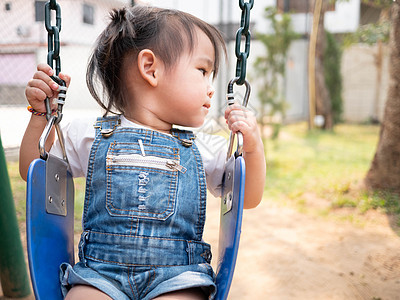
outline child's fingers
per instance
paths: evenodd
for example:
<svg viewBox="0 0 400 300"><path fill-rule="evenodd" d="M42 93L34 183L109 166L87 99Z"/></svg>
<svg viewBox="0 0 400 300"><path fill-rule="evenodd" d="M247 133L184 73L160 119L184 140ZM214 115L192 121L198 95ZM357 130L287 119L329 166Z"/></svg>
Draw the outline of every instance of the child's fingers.
<svg viewBox="0 0 400 300"><path fill-rule="evenodd" d="M47 96L45 92L42 89L32 86L26 88L25 93L27 99L29 103L33 106L35 103L36 102L42 102Z"/></svg>
<svg viewBox="0 0 400 300"><path fill-rule="evenodd" d="M50 76L54 75L54 71L53 70L49 65L43 63L39 63L37 66L37 71L42 72L49 76Z"/></svg>
<svg viewBox="0 0 400 300"><path fill-rule="evenodd" d="M250 152L254 151L259 143L260 139L258 127L257 123L256 118L253 112L242 106L238 104L234 104L227 107L225 114L226 121L230 130L234 133L241 132L243 135L244 140L243 149L246 152Z"/></svg>
<svg viewBox="0 0 400 300"><path fill-rule="evenodd" d="M30 105L35 106L36 102L37 103L43 102L46 98L47 97L51 98L53 94L53 93L49 87L42 81L32 79L28 84L28 85L25 90L25 94L28 101Z"/></svg>
<svg viewBox="0 0 400 300"><path fill-rule="evenodd" d="M239 107L241 108L231 110L228 114L227 113L226 119L228 126L230 126L235 122L241 120L245 122L252 123L253 114L250 111L243 107Z"/></svg>
<svg viewBox="0 0 400 300"><path fill-rule="evenodd" d="M50 77L50 76L54 75L54 71L49 65L41 63L42 64L38 64L37 69L38 73L37 71L34 76L35 79L35 76L45 81L45 82L49 82L49 87L50 85L53 90L58 90L58 84L53 81ZM72 78L68 75L60 72L58 75L58 77L66 82L66 86L68 87L70 83L71 79Z"/></svg>
<svg viewBox="0 0 400 300"><path fill-rule="evenodd" d="M233 133L241 132L245 137L249 133L251 128L250 127L248 123L242 120L238 120L238 121L233 122L230 127Z"/></svg>
<svg viewBox="0 0 400 300"><path fill-rule="evenodd" d="M71 77L68 75L60 72L59 75L60 79L64 80L66 84L67 88L68 87L71 81Z"/></svg>
<svg viewBox="0 0 400 300"><path fill-rule="evenodd" d="M244 109L244 107L237 103L235 103L231 105L228 105L225 111L225 119L227 119L230 113L235 110L240 110Z"/></svg>
<svg viewBox="0 0 400 300"><path fill-rule="evenodd" d="M32 79L28 83L25 92L26 97L30 105L37 111L43 112L46 111L44 101L46 98L50 98L50 105L52 109L57 108L57 103L55 99L58 97L58 90L59 86L50 76L54 75L54 72L50 66L46 64L38 64L37 69ZM70 76L69 76L60 72L59 77L66 82L67 87L71 80Z"/></svg>

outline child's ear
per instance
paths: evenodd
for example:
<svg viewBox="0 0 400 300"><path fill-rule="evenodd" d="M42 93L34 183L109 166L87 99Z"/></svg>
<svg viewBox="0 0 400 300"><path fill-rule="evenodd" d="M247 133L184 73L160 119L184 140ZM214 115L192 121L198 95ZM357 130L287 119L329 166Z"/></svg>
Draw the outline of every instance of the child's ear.
<svg viewBox="0 0 400 300"><path fill-rule="evenodd" d="M151 50L147 49L144 49L139 52L137 61L138 65L139 72L143 79L147 81L151 86L156 87L158 83L158 75L160 66L160 62L159 60Z"/></svg>

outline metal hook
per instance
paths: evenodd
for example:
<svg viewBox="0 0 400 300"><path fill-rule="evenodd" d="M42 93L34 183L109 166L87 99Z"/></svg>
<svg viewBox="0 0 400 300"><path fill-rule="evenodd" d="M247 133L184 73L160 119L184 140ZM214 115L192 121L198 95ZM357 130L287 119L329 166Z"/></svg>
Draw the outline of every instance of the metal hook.
<svg viewBox="0 0 400 300"><path fill-rule="evenodd" d="M47 160L48 156L48 154L45 148L45 145L48 137L53 127L53 125L56 129L56 130L61 148L62 149L63 157L64 161L68 162L67 156L66 154L65 143L63 135L61 130L59 126L59 124L56 124L57 118L56 116L52 115L48 121L40 137L39 142L39 148L40 158L44 160Z"/></svg>
<svg viewBox="0 0 400 300"><path fill-rule="evenodd" d="M229 81L227 89L227 97L228 105L232 105L235 101L234 100L233 85L240 79L239 77L235 77ZM237 148L235 152L235 157L242 155L243 151L243 137L242 133L238 132L237 131L236 137L237 135ZM246 89L242 104L243 107L247 107L248 102L250 97L251 89L250 83L246 80L244 82ZM226 160L228 160L232 153L234 141L234 135L231 131L230 136L229 143Z"/></svg>

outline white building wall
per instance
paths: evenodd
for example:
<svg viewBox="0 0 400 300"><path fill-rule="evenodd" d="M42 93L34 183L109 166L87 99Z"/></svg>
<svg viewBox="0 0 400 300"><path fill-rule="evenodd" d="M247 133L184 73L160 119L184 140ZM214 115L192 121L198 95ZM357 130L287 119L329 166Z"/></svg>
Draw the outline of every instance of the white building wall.
<svg viewBox="0 0 400 300"><path fill-rule="evenodd" d="M325 18L325 25L328 30L334 33L345 32L351 32L356 30L359 22L360 0L350 0L346 1L340 1L335 4L335 11L327 12ZM220 13L221 1L215 0L190 1L184 0L148 0L142 1L161 7L175 8L181 10L191 13L210 23L215 24L220 23ZM264 9L269 6L276 6L276 0L256 0L251 13L251 19L256 25L253 31L264 31L269 27L267 22L264 18ZM229 21L240 22L241 11L237 0L222 0L222 4L224 12L222 16L222 21ZM294 28L301 33L309 32L310 26L312 22L312 14L296 14L292 16Z"/></svg>
<svg viewBox="0 0 400 300"><path fill-rule="evenodd" d="M25 44L35 42L38 40L39 24L35 24L34 3L33 1L20 0L16 0L10 1L0 0L0 18L3 30L0 30L0 44L10 44L23 43ZM6 2L11 3L11 9L8 11L5 10L5 6ZM7 27L7 30L3 29Z"/></svg>
<svg viewBox="0 0 400 300"><path fill-rule="evenodd" d="M360 0L351 0L347 1L343 1L335 3L335 11L330 11L326 13L325 18L325 28L329 31L333 33L339 33L352 32L356 31L359 25L360 15Z"/></svg>
<svg viewBox="0 0 400 300"><path fill-rule="evenodd" d="M355 45L344 51L342 59L343 93L344 104L343 109L343 116L345 120L353 122L365 122L370 120L375 114L375 92L377 88L377 71L374 56L378 50L376 46L359 45ZM389 82L389 50L385 46L383 54L382 81L379 92L377 118L382 121Z"/></svg>
<svg viewBox="0 0 400 300"><path fill-rule="evenodd" d="M62 37L64 42L76 45L87 45L91 46L95 41L97 37L105 27L108 22L109 11L113 8L120 7L123 5L123 1L111 0L102 1L90 0L64 0L59 2L62 6L62 16L63 20ZM94 24L85 24L83 21L83 4L94 6Z"/></svg>
<svg viewBox="0 0 400 300"><path fill-rule="evenodd" d="M116 7L123 5L124 1L112 0L103 0L99 1L93 0L65 0L56 2L61 6L62 19L60 37L63 43L67 43L91 45L104 27L106 23L106 17L110 9ZM42 43L47 44L47 32L44 27L44 22L35 22L35 1L19 0L0 0L0 23L7 28L0 30L0 45L19 44L25 45L33 43ZM94 18L95 18L93 25L83 23L83 3L91 5L95 8ZM11 11L6 11L4 7L6 3L11 3ZM55 21L52 21L52 25L55 25Z"/></svg>

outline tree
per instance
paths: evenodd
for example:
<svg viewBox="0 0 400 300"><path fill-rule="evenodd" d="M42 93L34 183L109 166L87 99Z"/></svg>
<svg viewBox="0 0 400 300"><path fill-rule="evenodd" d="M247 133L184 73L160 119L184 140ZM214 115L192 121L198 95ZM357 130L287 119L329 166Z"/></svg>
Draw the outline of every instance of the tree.
<svg viewBox="0 0 400 300"><path fill-rule="evenodd" d="M324 26L324 19L325 13L329 4L330 4L330 0L322 0L322 5L320 13L318 29L317 33L315 57L315 99L316 115L322 115L325 121L322 127L324 129L332 129L334 124L333 118L331 101L329 91L326 85L324 73L324 60L326 45L326 36ZM316 3L317 6L317 0Z"/></svg>
<svg viewBox="0 0 400 300"><path fill-rule="evenodd" d="M291 42L295 39L299 38L298 34L294 32L291 26L291 19L290 15L285 13L277 17L277 12L275 8L267 7L265 10L265 17L270 21L272 33L257 33L256 38L262 42L266 49L266 56L257 57L254 64L257 82L258 82L258 96L261 102L260 117L260 122L263 133L266 122L263 116L268 116L270 124L274 127L273 137L277 137L281 125L281 121L273 121L271 120L279 114L283 120L287 106L283 93L283 88L279 80L285 77L285 70L288 52Z"/></svg>
<svg viewBox="0 0 400 300"><path fill-rule="evenodd" d="M398 0L394 1L391 7L391 26L389 46L390 48L390 71L390 80L385 107L383 120L381 125L378 146L369 170L364 181L367 188L375 190L385 190L400 193L400 5Z"/></svg>
<svg viewBox="0 0 400 300"><path fill-rule="evenodd" d="M341 63L341 57L342 53L339 45L334 36L330 32L326 31L326 46L324 54L324 75L326 86L328 90L330 98L331 107L333 122L334 125L342 121L343 104L342 95L342 86Z"/></svg>
<svg viewBox="0 0 400 300"><path fill-rule="evenodd" d="M374 100L374 108L371 116L371 120L374 124L379 122L378 112L379 110L380 95L382 78L383 56L383 47L388 44L390 27L389 13L390 7L383 7L380 14L379 22L375 24L373 23L364 25L360 27L356 32L351 34L347 34L344 40L344 47L347 47L355 43L363 43L369 45L376 45L376 52L372 53L374 59L376 71L376 82Z"/></svg>

